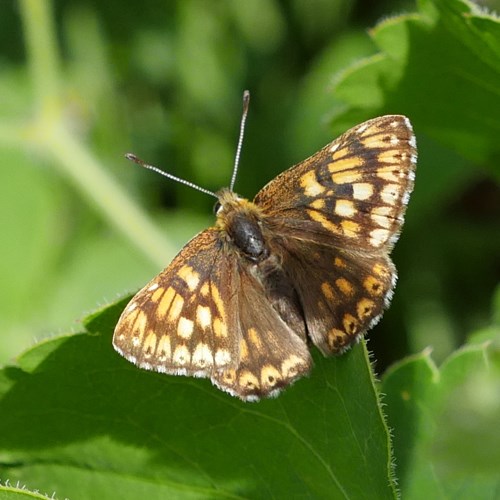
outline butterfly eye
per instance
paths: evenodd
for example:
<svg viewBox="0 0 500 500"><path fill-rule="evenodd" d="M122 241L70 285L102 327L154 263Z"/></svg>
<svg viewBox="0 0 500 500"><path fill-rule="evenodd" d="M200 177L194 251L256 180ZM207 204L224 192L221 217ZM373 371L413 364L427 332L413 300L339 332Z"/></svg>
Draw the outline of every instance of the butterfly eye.
<svg viewBox="0 0 500 500"><path fill-rule="evenodd" d="M222 207L221 203L218 201L216 201L213 207L213 211L214 215L218 215L219 212Z"/></svg>

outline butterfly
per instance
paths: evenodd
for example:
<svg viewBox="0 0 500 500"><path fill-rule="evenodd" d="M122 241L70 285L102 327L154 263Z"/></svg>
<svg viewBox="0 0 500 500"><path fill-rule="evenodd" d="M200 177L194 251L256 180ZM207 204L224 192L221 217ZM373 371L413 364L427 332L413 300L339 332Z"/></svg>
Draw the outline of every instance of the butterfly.
<svg viewBox="0 0 500 500"><path fill-rule="evenodd" d="M409 119L398 114L376 117L354 127L313 155L274 178L250 201L239 196L230 187L216 192L215 225L193 237L163 271L134 296L121 315L114 332L113 345L120 354L141 368L168 374L210 378L215 386L245 401L256 401L263 397L272 397L312 369L309 346L312 342L325 356L342 354L377 323L391 299L397 273L389 254L400 233L404 214L414 182L417 155L415 138ZM152 169L134 156L130 158ZM241 133L237 157L241 147Z"/></svg>

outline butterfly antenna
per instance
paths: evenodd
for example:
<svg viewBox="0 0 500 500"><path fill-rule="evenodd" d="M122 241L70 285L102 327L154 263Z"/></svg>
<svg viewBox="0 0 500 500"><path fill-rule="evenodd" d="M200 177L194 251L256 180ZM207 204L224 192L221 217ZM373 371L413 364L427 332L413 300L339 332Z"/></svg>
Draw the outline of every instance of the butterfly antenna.
<svg viewBox="0 0 500 500"><path fill-rule="evenodd" d="M249 106L250 94L248 90L245 90L243 94L243 111L240 126L240 132L239 137L235 159L232 176L230 184L230 189L232 192L236 179L239 163L242 146L244 134L245 125Z"/></svg>
<svg viewBox="0 0 500 500"><path fill-rule="evenodd" d="M190 187L204 193L217 198L217 195L213 192L197 185L184 179L175 176L147 163L135 155L136 154L128 153L124 155L127 159L132 161L144 168L151 170L160 174L170 179Z"/></svg>

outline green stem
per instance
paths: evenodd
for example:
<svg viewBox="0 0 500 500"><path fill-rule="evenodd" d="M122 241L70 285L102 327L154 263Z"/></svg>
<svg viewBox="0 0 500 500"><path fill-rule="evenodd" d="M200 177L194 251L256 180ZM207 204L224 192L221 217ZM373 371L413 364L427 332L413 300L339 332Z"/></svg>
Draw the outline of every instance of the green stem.
<svg viewBox="0 0 500 500"><path fill-rule="evenodd" d="M51 0L20 0L21 14L23 21L28 63L31 71L38 109L34 122L24 130L24 139L35 144L54 158L61 173L71 181L85 198L91 202L111 224L122 233L151 260L159 265L164 266L169 255L175 250L162 233L122 189L76 135L72 133L65 121L60 81L60 64L51 9Z"/></svg>
<svg viewBox="0 0 500 500"><path fill-rule="evenodd" d="M157 265L164 267L175 250L159 229L151 220L132 200L109 174L103 169L98 161L83 145L64 129L60 127L45 141L45 145L55 158L62 173L70 178L73 183L82 193L118 231L122 233L137 247Z"/></svg>
<svg viewBox="0 0 500 500"><path fill-rule="evenodd" d="M59 113L61 106L60 98L61 98L59 82L60 78L59 72L60 62L52 13L52 0L20 0L20 8L21 16L24 26L24 32L28 65L30 69L39 111L42 116L49 116L55 112Z"/></svg>

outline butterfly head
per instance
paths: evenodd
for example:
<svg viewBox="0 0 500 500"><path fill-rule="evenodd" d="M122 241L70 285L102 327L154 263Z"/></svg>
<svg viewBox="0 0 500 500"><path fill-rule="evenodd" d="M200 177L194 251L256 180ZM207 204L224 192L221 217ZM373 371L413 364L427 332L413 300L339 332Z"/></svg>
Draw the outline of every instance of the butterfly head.
<svg viewBox="0 0 500 500"><path fill-rule="evenodd" d="M216 192L217 201L214 205L214 214L219 218L225 217L223 215L229 213L232 211L240 209L246 205L251 203L247 200L236 193L229 188L223 188Z"/></svg>

